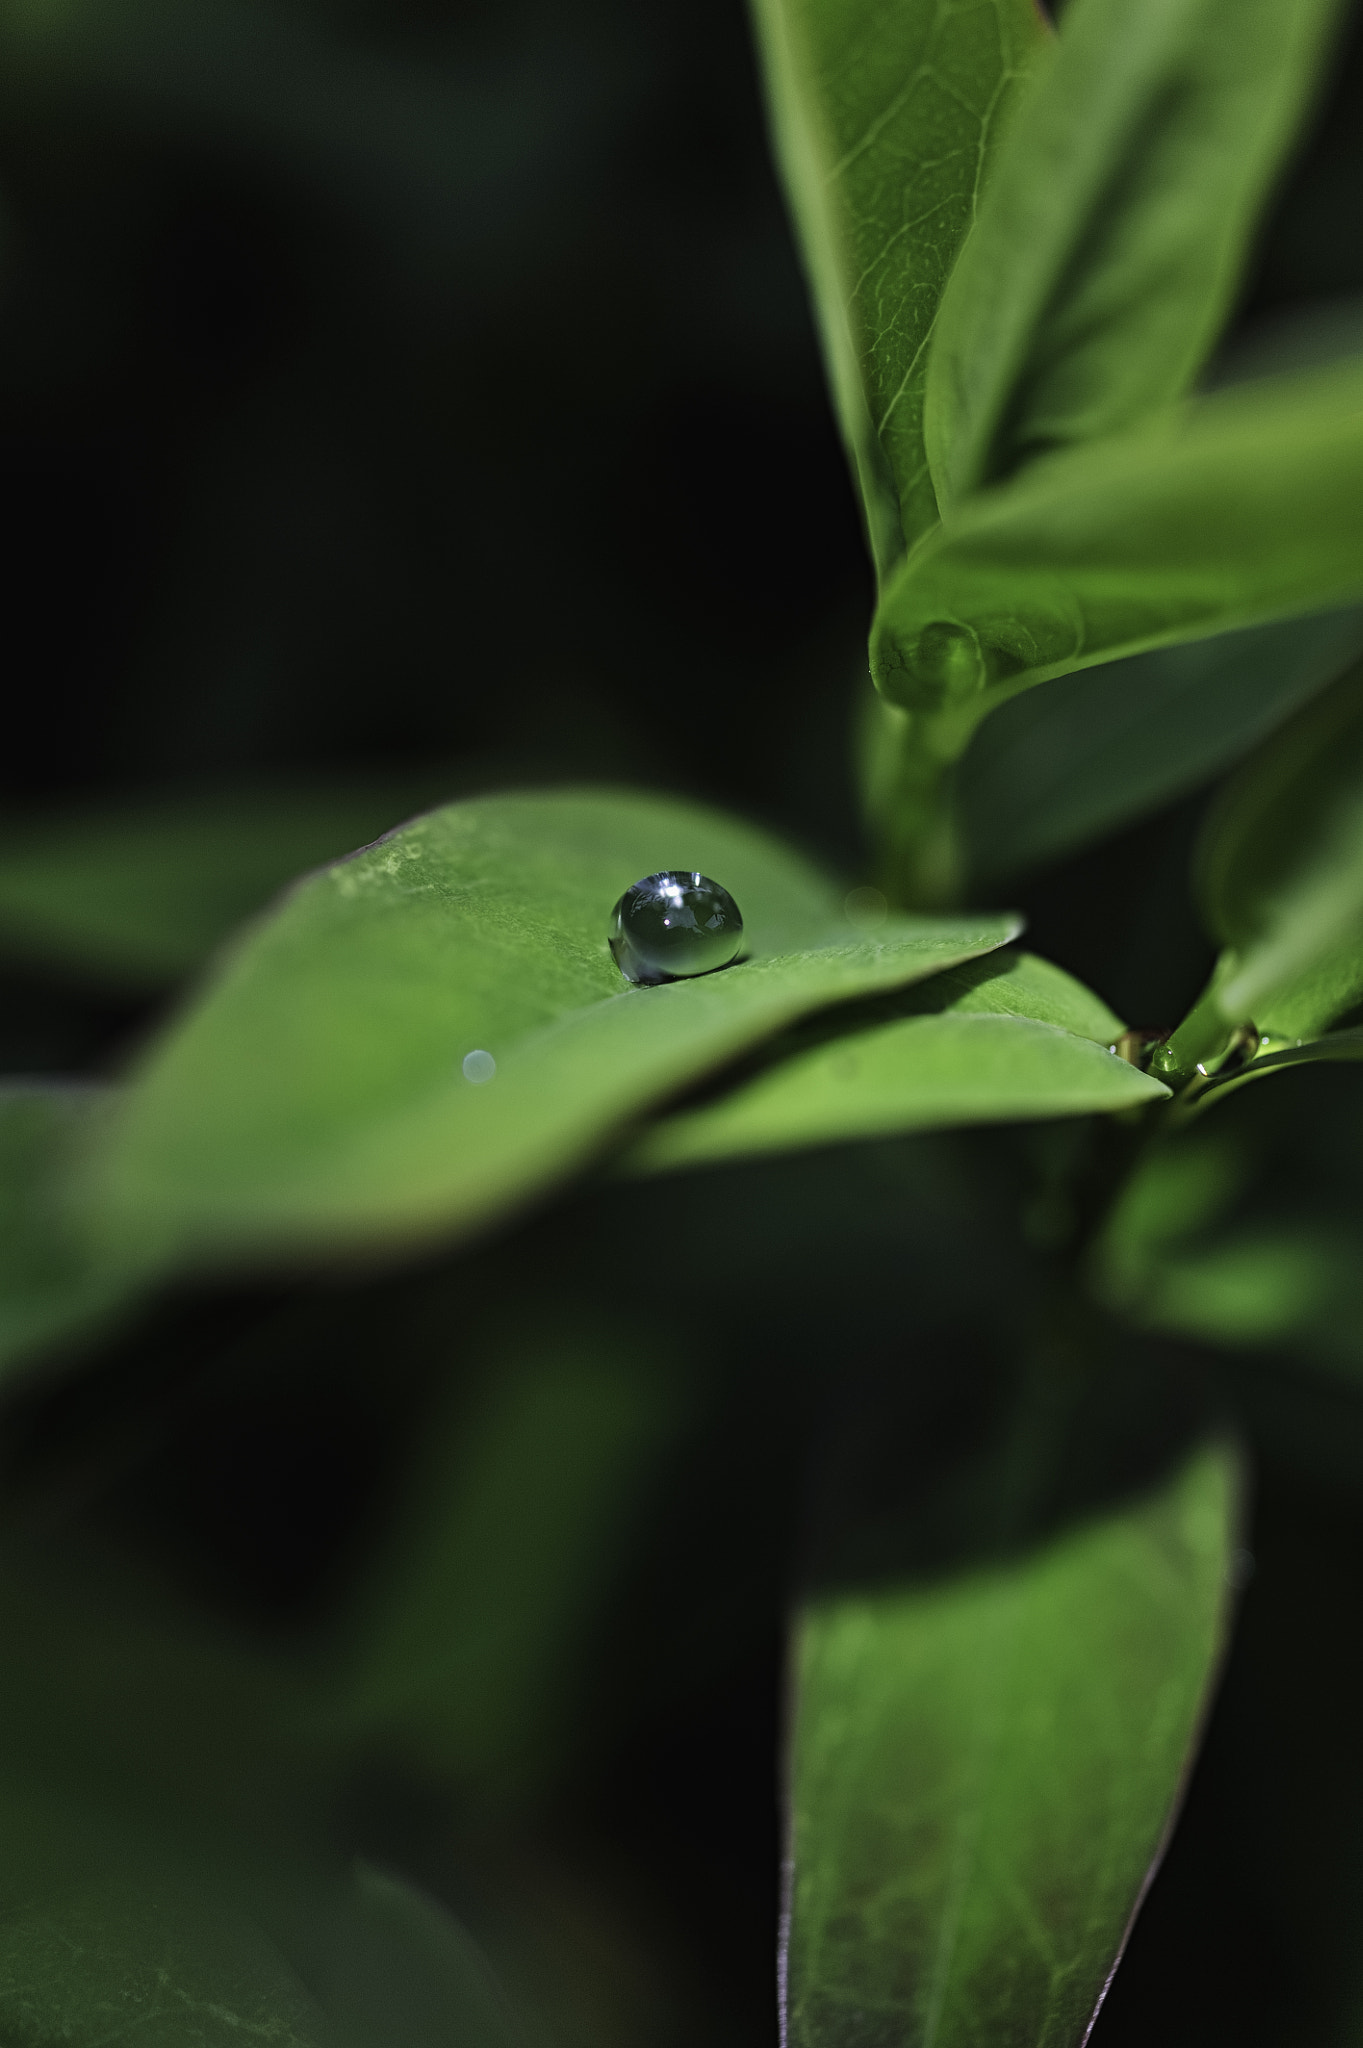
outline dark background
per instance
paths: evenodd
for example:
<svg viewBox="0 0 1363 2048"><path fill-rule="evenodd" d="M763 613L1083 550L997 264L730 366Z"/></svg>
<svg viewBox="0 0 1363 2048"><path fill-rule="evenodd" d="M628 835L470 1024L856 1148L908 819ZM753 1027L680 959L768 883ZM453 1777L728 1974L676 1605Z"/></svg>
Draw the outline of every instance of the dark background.
<svg viewBox="0 0 1363 2048"><path fill-rule="evenodd" d="M0 40L0 537L8 714L0 793L10 814L86 798L303 771L431 770L459 790L549 777L626 778L739 806L858 872L849 718L862 682L871 584L796 260L767 155L747 26L738 0L583 0L450 6L435 0L96 0L12 10ZM695 1592L697 1639L723 1643L688 1690L647 1637L637 1585L615 1626L653 1672L634 1722L572 1795L669 1928L709 2039L768 2040L777 1840L772 1798L783 1594L793 1495L781 1391L826 1344L893 1358L902 1272L848 1310L837 1262L877 1256L864 1178L846 1163L695 1185L736 1318L720 1350L746 1364L693 1443L706 1497L681 1479L650 1587L730 1586L718 1621ZM1237 1392L1264 1454L1246 1624L1184 1828L1095 2038L1102 2044L1330 2041L1353 1984L1357 1769L1351 1762L1362 1513L1350 1432L1320 1388L1278 1397L1250 1379ZM278 1304L179 1308L105 1375L11 1419L11 1456L30 1474L153 1414L155 1442L112 1464L99 1515L179 1544L197 1595L270 1631L307 1612L378 1477L365 1445L402 1436L404 1395L334 1371L336 1311L272 1384L269 1428L223 1360ZM1207 958L1182 877L1201 796L1026 887L1033 939L1138 1021L1170 1022L1197 990ZM1363 289L1363 47L1355 33L1257 254L1241 317ZM1 983L0 1051L11 1070L109 1063L150 1018L145 1007L15 970ZM503 1260L563 1272L562 1229L605 1289L628 1208L592 1194L552 1227L557 1269L534 1225L458 1273L473 1294L494 1292ZM832 1275L820 1310L770 1310L817 1262L822 1240ZM934 1308L918 1348L954 1371L949 1310ZM334 1420L317 1425L323 1367Z"/></svg>

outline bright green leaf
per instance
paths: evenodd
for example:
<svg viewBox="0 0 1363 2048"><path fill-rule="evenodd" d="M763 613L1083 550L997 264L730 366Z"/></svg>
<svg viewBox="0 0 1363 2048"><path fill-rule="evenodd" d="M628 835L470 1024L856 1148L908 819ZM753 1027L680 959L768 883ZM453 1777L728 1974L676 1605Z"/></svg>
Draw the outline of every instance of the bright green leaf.
<svg viewBox="0 0 1363 2048"><path fill-rule="evenodd" d="M1141 430L1037 460L1016 480L976 494L920 543L885 588L872 635L876 679L890 699L937 716L940 751L960 753L979 719L1007 697L1036 682L1149 648L1356 602L1363 593L1363 363L1354 363L1220 390L1169 412Z"/></svg>
<svg viewBox="0 0 1363 2048"><path fill-rule="evenodd" d="M810 1049L796 1050L713 1100L680 1112L651 1128L629 1159L635 1170L654 1171L740 1156L953 1125L1075 1115L1125 1109L1165 1097L1165 1086L1105 1049L1122 1027L1104 1006L1050 964L1022 954L1005 960L999 973L945 975L922 991L926 1002L944 1006L827 1035Z"/></svg>
<svg viewBox="0 0 1363 2048"><path fill-rule="evenodd" d="M1351 611L1275 624L1161 650L1045 683L1007 702L978 729L961 763L955 799L966 864L974 880L987 886L1060 858L1211 779L1262 740L1363 650L1363 614Z"/></svg>
<svg viewBox="0 0 1363 2048"><path fill-rule="evenodd" d="M941 293L976 206L1004 111L1020 74L1044 38L1033 0L888 0L753 0L776 148L803 245L839 416L862 491L873 553L882 576L938 515L923 443L923 400L928 345Z"/></svg>
<svg viewBox="0 0 1363 2048"><path fill-rule="evenodd" d="M303 884L227 959L198 1002L151 1052L125 1095L93 1186L97 1224L114 1243L167 1260L217 1261L479 1228L591 1159L632 1119L802 1015L836 1002L904 985L1004 944L1018 929L1013 918L893 919L869 938L839 921L831 887L794 855L754 829L683 803L620 793L566 792L485 799L439 810ZM700 868L733 892L746 919L747 959L719 973L649 989L627 986L607 951L607 927L614 900L639 876L666 867ZM468 1078L462 1064L474 1050L491 1056L491 1079Z"/></svg>
<svg viewBox="0 0 1363 2048"><path fill-rule="evenodd" d="M126 804L52 812L0 828L0 951L125 985L155 989L197 969L228 933L295 876L373 840L438 794L432 784L323 783L219 789Z"/></svg>
<svg viewBox="0 0 1363 2048"><path fill-rule="evenodd" d="M945 511L982 484L1010 474L1037 453L1122 432L1186 391L1211 349L1231 305L1260 206L1305 111L1340 11L1336 0L1150 0L1069 0L1057 42L1036 70L1000 147L997 168L942 302L928 369L927 438L939 499Z"/></svg>
<svg viewBox="0 0 1363 2048"><path fill-rule="evenodd" d="M1007 1563L930 1583L822 1596L799 1622L792 1760L792 1892L785 1982L790 2048L965 2048L1002 2041L1079 2048L1165 1835L1205 1703L1220 1644L1236 1510L1236 1461L1226 1449L1208 1449L1148 1494Z"/></svg>

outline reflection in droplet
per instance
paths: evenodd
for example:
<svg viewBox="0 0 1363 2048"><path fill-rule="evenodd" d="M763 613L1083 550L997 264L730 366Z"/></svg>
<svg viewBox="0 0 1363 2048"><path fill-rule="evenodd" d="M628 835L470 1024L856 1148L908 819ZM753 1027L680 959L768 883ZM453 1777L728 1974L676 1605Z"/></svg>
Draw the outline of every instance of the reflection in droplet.
<svg viewBox="0 0 1363 2048"><path fill-rule="evenodd" d="M465 1079L474 1084L482 1084L492 1079L496 1072L496 1061L488 1051L481 1049L474 1049L464 1056L462 1063L462 1071Z"/></svg>
<svg viewBox="0 0 1363 2048"><path fill-rule="evenodd" d="M888 914L887 900L881 891L871 886L862 886L852 890L845 899L844 912L849 922L861 929L867 930L876 928L885 922Z"/></svg>
<svg viewBox="0 0 1363 2048"><path fill-rule="evenodd" d="M704 974L733 963L740 951L744 924L737 906L726 890L697 871L662 871L639 880L621 896L612 913L609 944L618 966L629 980L647 985Z"/></svg>

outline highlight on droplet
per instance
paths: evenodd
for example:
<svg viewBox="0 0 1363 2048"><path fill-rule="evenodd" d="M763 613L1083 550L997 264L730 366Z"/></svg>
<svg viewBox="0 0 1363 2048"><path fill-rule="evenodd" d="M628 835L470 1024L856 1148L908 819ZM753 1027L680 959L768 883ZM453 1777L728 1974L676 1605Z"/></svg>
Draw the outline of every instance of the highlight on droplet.
<svg viewBox="0 0 1363 2048"><path fill-rule="evenodd" d="M490 1053L483 1049L474 1049L465 1055L462 1062L462 1070L464 1078L475 1085L481 1085L491 1080L496 1074L496 1061Z"/></svg>

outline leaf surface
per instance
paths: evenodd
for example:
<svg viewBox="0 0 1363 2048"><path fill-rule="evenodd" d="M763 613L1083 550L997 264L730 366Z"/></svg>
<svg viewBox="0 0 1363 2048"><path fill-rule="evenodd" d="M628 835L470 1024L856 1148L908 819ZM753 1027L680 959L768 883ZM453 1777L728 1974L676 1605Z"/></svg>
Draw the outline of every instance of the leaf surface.
<svg viewBox="0 0 1363 2048"><path fill-rule="evenodd" d="M1199 1452L1152 1491L1013 1561L936 1582L822 1596L799 1619L792 1751L791 1890L785 1993L790 2048L960 2048L986 2041L1078 2048L1104 1990L1171 1817L1217 1659L1236 1506L1236 1461L1224 1448Z"/></svg>
<svg viewBox="0 0 1363 2048"><path fill-rule="evenodd" d="M957 754L987 711L1029 684L1151 648L1356 602L1363 593L1363 363L1351 363L1221 390L1170 411L1142 429L1039 459L1016 480L975 494L918 545L885 588L873 630L872 661L877 683L894 702L954 719Z"/></svg>
<svg viewBox="0 0 1363 2048"><path fill-rule="evenodd" d="M1027 0L753 0L776 150L801 238L837 409L863 496L873 555L882 575L938 516L923 443L923 408L928 346L939 298L975 209L1002 116L1020 74L1044 39L1040 15Z"/></svg>
<svg viewBox="0 0 1363 2048"><path fill-rule="evenodd" d="M1197 859L1199 898L1211 932L1228 951L1217 974L1217 1002L1229 1022L1252 1017L1262 1030L1284 1037L1307 1037L1342 1013L1363 991L1363 670L1354 670L1255 757L1229 786L1208 823Z"/></svg>
<svg viewBox="0 0 1363 2048"><path fill-rule="evenodd" d="M584 1324L561 1299L549 1315L498 1329L492 1355L483 1364L486 1386L472 1413L462 1407L426 1428L427 1452L405 1487L399 1524L370 1573L333 1694L337 1717L365 1749L396 1738L403 1754L421 1754L478 1809L527 1794L555 1764L569 1724L583 1638L617 1572L658 1455L674 1436L682 1405L670 1377L667 1340L656 1332L645 1360L631 1334L607 1315Z"/></svg>
<svg viewBox="0 0 1363 2048"><path fill-rule="evenodd" d="M115 1308L133 1285L132 1276L99 1261L72 1222L67 1199L68 1182L97 1132L112 1094L107 1088L64 1082L19 1081L0 1084L0 1370L57 1340L77 1334Z"/></svg>
<svg viewBox="0 0 1363 2048"><path fill-rule="evenodd" d="M1025 954L1005 957L994 972L962 970L941 977L922 991L923 1004L897 1000L891 1007L916 1013L867 1022L792 1051L712 1101L675 1113L646 1132L627 1162L637 1170L654 1171L755 1154L953 1125L1074 1115L1128 1108L1165 1097L1166 1087L1105 1049L1122 1025L1091 993L1046 962Z"/></svg>
<svg viewBox="0 0 1363 2048"><path fill-rule="evenodd" d="M96 1224L113 1244L170 1261L288 1256L294 1249L458 1233L484 1225L587 1161L634 1118L798 1017L830 1004L907 984L1006 943L1018 926L1008 916L892 920L870 939L838 920L836 891L778 842L718 814L662 799L603 791L483 799L439 810L302 884L232 954L192 1008L152 1051L124 1096L91 1188ZM606 941L612 904L636 878L662 868L701 868L735 895L746 922L747 958L722 972L652 988L630 987L615 968ZM479 1085L462 1071L469 1052L487 1052L496 1070Z"/></svg>
<svg viewBox="0 0 1363 2048"><path fill-rule="evenodd" d="M1005 703L979 728L961 763L956 793L958 823L967 865L976 882L987 887L1056 860L1199 786L1238 760L1334 678L1363 648L1363 614L1351 611L1284 622L1160 650L1050 681Z"/></svg>
<svg viewBox="0 0 1363 2048"><path fill-rule="evenodd" d="M52 813L0 828L0 951L135 988L164 986L196 970L230 931L297 875L366 843L429 802L435 790L395 783L247 787Z"/></svg>
<svg viewBox="0 0 1363 2048"><path fill-rule="evenodd" d="M153 1894L143 1887L105 1882L61 1898L26 1904L0 1921L0 2022L11 2042L61 2041L75 2048L103 2048L112 2041L136 2043L138 2048L222 2048L245 2041L277 2044L277 2048L330 2048L335 2038L315 2002L266 1936L244 1915L215 1902L213 1911L186 1909L182 1898Z"/></svg>
<svg viewBox="0 0 1363 2048"><path fill-rule="evenodd" d="M1185 393L1212 347L1228 312L1263 198L1303 115L1339 14L1335 0L1143 0L1070 0L1056 43L1037 67L1001 145L997 167L941 304L928 371L927 433L934 478L944 510L982 484L1009 474L1036 453L1121 432Z"/></svg>

